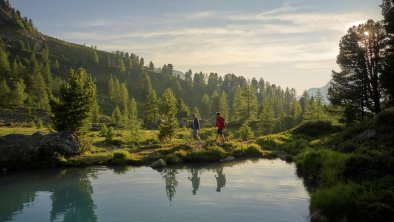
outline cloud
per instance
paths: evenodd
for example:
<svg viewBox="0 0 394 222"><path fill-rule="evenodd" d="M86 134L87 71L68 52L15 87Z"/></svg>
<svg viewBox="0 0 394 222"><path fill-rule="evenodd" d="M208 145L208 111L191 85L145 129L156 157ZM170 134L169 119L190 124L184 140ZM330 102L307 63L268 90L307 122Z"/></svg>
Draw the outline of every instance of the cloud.
<svg viewBox="0 0 394 222"><path fill-rule="evenodd" d="M289 4L285 4L272 10L249 13L237 13L229 11L198 11L191 13L179 13L165 14L149 17L128 17L121 20L97 20L77 24L78 30L64 32L59 36L65 36L67 40L96 45L101 49L110 51L121 50L137 53L158 64L171 63L186 70L188 67L204 71L216 71L230 72L234 69L240 73L265 73L272 76L272 82L286 82L283 78L298 83L297 90L302 91L302 84L297 76L280 77L274 67L281 66L281 73L313 73L324 76L325 82L329 77L330 71L336 68L335 61L338 50L338 44L340 37L344 35L349 27L371 18L371 14L365 11L353 12L319 12L315 9L303 6L295 7Z"/></svg>

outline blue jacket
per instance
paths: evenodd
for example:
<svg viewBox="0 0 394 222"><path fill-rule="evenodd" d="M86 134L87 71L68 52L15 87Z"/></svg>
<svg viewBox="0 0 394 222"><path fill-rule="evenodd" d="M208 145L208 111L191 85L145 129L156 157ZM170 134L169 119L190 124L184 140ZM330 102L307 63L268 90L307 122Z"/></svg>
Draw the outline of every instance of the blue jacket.
<svg viewBox="0 0 394 222"><path fill-rule="evenodd" d="M200 125L199 120L198 118L194 118L193 121L193 129L200 129Z"/></svg>

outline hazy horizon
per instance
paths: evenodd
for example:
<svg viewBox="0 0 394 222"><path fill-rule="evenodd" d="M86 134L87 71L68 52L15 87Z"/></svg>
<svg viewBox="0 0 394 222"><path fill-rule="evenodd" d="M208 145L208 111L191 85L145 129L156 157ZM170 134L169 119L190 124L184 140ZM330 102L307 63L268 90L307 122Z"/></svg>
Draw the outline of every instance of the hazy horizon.
<svg viewBox="0 0 394 222"><path fill-rule="evenodd" d="M238 0L196 1L166 0L131 1L123 0L112 2L102 0L70 1L37 0L33 1L11 0L12 6L21 11L22 15L32 19L35 25L42 33L75 43L97 46L99 50L112 51L119 50L143 56L146 62L153 61L156 67L161 67L165 64L172 63L175 69L184 72L191 68L193 72L216 72L220 75L231 73L249 78L260 78L283 87L295 88L298 95L308 88L323 87L331 79L331 70L338 68L335 62L338 51L338 42L350 26L364 22L368 19L382 19L380 8L381 1L359 0L334 1L312 0L270 0L260 1L256 0L242 1Z"/></svg>

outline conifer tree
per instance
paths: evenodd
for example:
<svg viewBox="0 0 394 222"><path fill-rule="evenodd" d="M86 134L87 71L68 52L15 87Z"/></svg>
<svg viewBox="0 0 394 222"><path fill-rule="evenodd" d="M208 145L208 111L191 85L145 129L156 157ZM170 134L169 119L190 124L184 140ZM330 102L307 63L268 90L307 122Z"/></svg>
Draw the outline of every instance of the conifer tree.
<svg viewBox="0 0 394 222"><path fill-rule="evenodd" d="M118 126L122 126L124 122L124 118L118 106L116 106L112 113L111 118L113 123L117 125Z"/></svg>
<svg viewBox="0 0 394 222"><path fill-rule="evenodd" d="M61 131L69 130L75 132L82 132L90 125L95 101L96 99L96 86L92 77L88 75L84 69L81 68L77 71L70 70L68 81L62 84L60 91L60 98L55 98L51 99L51 109L53 114L52 119L56 130Z"/></svg>
<svg viewBox="0 0 394 222"><path fill-rule="evenodd" d="M159 115L159 102L157 98L156 93L152 88L147 97L147 100L145 104L144 105L143 119L146 127L150 128L151 127L155 125L158 119Z"/></svg>
<svg viewBox="0 0 394 222"><path fill-rule="evenodd" d="M112 99L112 101L115 100L116 95L114 94L116 93L115 90L115 83L114 78L111 74L111 76L108 83L108 95L111 101Z"/></svg>
<svg viewBox="0 0 394 222"><path fill-rule="evenodd" d="M271 98L265 98L264 101L261 113L259 119L260 119L259 126L260 130L262 133L263 134L267 134L272 133L274 127L276 123L276 118L275 120L274 112L272 107Z"/></svg>
<svg viewBox="0 0 394 222"><path fill-rule="evenodd" d="M8 76L10 73L11 69L9 61L7 52L6 51L2 41L0 37L0 77L8 77Z"/></svg>
<svg viewBox="0 0 394 222"><path fill-rule="evenodd" d="M90 62L95 63L93 64L98 64L99 62L99 58L97 52L97 50L93 49L92 49L90 53Z"/></svg>
<svg viewBox="0 0 394 222"><path fill-rule="evenodd" d="M0 104L5 106L9 104L9 98L11 91L5 79L3 78L0 83Z"/></svg>
<svg viewBox="0 0 394 222"><path fill-rule="evenodd" d="M138 140L140 136L141 122L138 118L138 115L137 104L134 98L132 98L129 103L128 110L127 120L126 124L126 128L130 133L130 140L133 142Z"/></svg>
<svg viewBox="0 0 394 222"><path fill-rule="evenodd" d="M176 109L176 99L171 89L167 88L164 92L161 101L160 108L161 106L160 112L161 110L161 119L159 127L159 137L161 140L166 139L172 140L172 139L175 135L175 131L178 126L178 123L176 117L177 110Z"/></svg>
<svg viewBox="0 0 394 222"><path fill-rule="evenodd" d="M228 103L227 94L223 91L222 91L220 96L219 103L219 109L223 117L227 118L229 113ZM213 112L212 116L214 114Z"/></svg>
<svg viewBox="0 0 394 222"><path fill-rule="evenodd" d="M49 110L49 102L48 87L43 77L40 72L36 72L31 75L30 80L30 85L28 89L29 95L33 104L32 108L36 108L45 110Z"/></svg>
<svg viewBox="0 0 394 222"><path fill-rule="evenodd" d="M178 120L182 120L183 118L187 118L191 115L190 114L189 108L182 99L178 99L177 103L176 107L177 105L177 113L176 117L177 115Z"/></svg>
<svg viewBox="0 0 394 222"><path fill-rule="evenodd" d="M247 121L248 120L256 118L257 114L258 105L257 104L256 89L246 84L242 89L242 95L243 99L245 102L245 110L243 110L242 115L246 117Z"/></svg>
<svg viewBox="0 0 394 222"><path fill-rule="evenodd" d="M127 87L125 83L121 83L120 86L120 93L119 97L120 97L121 104L118 105L121 105L123 112L123 113L127 113L127 110L129 102L129 96Z"/></svg>
<svg viewBox="0 0 394 222"><path fill-rule="evenodd" d="M340 51L336 61L340 68L339 72L333 71L332 76L333 80L328 92L330 101L334 105L338 105L345 108L345 112L350 111L357 121L363 120L370 112L376 114L381 111L382 93L380 78L384 66L383 53L387 46L386 42L387 36L381 22L375 22L369 19L366 23L358 26L351 27L348 31L346 35L342 37L339 45Z"/></svg>
<svg viewBox="0 0 394 222"><path fill-rule="evenodd" d="M202 97L201 104L200 102L201 106L200 104L201 115L203 115L203 117L208 118L206 117L211 116L210 113L210 99L208 95L208 94L205 93Z"/></svg>
<svg viewBox="0 0 394 222"><path fill-rule="evenodd" d="M24 104L27 97L27 95L25 91L26 89L26 87L22 79L19 79L15 84L15 86L13 90L12 90L9 99L10 97L10 103L18 107L24 107Z"/></svg>
<svg viewBox="0 0 394 222"><path fill-rule="evenodd" d="M232 119L233 121L238 122L239 122L244 119L245 116L244 116L246 108L246 103L242 95L242 89L239 87L237 87L235 91L235 94L233 100Z"/></svg>

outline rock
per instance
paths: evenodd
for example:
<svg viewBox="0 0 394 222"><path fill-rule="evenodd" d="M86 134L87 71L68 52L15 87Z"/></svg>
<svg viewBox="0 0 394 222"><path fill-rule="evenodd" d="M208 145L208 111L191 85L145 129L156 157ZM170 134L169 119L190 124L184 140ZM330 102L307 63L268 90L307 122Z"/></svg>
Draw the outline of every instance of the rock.
<svg viewBox="0 0 394 222"><path fill-rule="evenodd" d="M355 143L362 143L366 141L376 137L377 135L377 134L376 130L372 129L369 129L367 130L355 137L352 141Z"/></svg>
<svg viewBox="0 0 394 222"><path fill-rule="evenodd" d="M228 156L224 158L219 160L221 162L225 162L234 160L236 158L233 156Z"/></svg>
<svg viewBox="0 0 394 222"><path fill-rule="evenodd" d="M35 136L45 136L45 133L41 132L42 131L37 131L37 132L32 135Z"/></svg>
<svg viewBox="0 0 394 222"><path fill-rule="evenodd" d="M80 152L81 144L77 136L71 132L59 132L46 135L40 133L36 133L33 135L28 135L12 134L0 137L0 166L11 167L26 167L30 163L50 162L54 160L56 153L68 156L77 154Z"/></svg>
<svg viewBox="0 0 394 222"><path fill-rule="evenodd" d="M278 150L277 155L280 159L285 161L287 162L292 160L292 157L285 152L283 151L279 151Z"/></svg>
<svg viewBox="0 0 394 222"><path fill-rule="evenodd" d="M39 144L40 148L41 149L48 152L52 151L56 151L60 154L69 156L78 154L80 151L81 143L80 143L78 138L74 133L65 131L67 132L61 132L50 134L42 139Z"/></svg>
<svg viewBox="0 0 394 222"><path fill-rule="evenodd" d="M150 166L150 167L154 168L158 168L165 167L167 165L165 161L163 159L159 159L159 160L153 162Z"/></svg>
<svg viewBox="0 0 394 222"><path fill-rule="evenodd" d="M321 215L320 211L318 211L314 212L311 216L310 214L310 221L313 222L324 222L328 221L328 219L322 215Z"/></svg>

